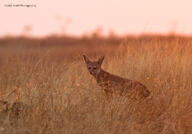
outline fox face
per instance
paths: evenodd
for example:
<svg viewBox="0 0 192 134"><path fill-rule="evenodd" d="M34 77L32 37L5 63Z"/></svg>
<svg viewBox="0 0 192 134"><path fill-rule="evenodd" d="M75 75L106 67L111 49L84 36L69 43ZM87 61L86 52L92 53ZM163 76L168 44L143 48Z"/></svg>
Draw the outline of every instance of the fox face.
<svg viewBox="0 0 192 134"><path fill-rule="evenodd" d="M104 59L104 57L99 58L97 61L90 61L87 56L83 55L84 60L87 66L87 68L89 72L91 75L96 76L100 73L102 63Z"/></svg>

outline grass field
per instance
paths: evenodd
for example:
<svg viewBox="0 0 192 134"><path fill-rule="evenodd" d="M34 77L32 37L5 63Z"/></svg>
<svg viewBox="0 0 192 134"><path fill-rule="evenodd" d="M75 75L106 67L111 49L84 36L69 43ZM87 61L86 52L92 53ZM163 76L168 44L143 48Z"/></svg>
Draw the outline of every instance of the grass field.
<svg viewBox="0 0 192 134"><path fill-rule="evenodd" d="M0 39L0 99L7 100L10 102L17 101L21 101L27 104L30 108L24 116L18 120L17 125L11 125L8 119L10 115L0 113L0 133L5 134L102 134L192 134L192 39L188 37L170 36L154 36L148 35L139 37L116 38L112 37L107 39L101 38L88 38L84 37L79 39L66 37L51 37L43 39L9 38ZM127 78L139 81L147 86L151 93L149 98L141 102L137 102L125 97L114 96L110 100L106 99L104 92L99 88L94 79L88 72L85 64L82 58L82 54L86 54L94 60L105 54L105 59L103 65L103 69L111 73Z"/></svg>

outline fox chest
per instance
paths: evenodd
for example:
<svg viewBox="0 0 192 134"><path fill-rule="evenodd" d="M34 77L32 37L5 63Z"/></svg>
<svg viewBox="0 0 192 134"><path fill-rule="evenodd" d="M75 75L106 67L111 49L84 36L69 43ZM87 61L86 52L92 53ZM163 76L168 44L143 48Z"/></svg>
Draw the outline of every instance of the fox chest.
<svg viewBox="0 0 192 134"><path fill-rule="evenodd" d="M101 80L97 81L98 85L107 93L120 93L124 91L124 89L121 83L119 83L109 80Z"/></svg>

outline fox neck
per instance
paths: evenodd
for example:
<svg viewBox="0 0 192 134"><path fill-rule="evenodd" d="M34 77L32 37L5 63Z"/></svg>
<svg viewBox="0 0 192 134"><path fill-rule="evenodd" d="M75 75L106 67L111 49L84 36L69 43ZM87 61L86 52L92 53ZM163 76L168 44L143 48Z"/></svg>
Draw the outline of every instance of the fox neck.
<svg viewBox="0 0 192 134"><path fill-rule="evenodd" d="M93 75L95 78L98 84L100 81L104 81L101 79L105 77L103 76L108 73L102 69L100 69L96 75Z"/></svg>

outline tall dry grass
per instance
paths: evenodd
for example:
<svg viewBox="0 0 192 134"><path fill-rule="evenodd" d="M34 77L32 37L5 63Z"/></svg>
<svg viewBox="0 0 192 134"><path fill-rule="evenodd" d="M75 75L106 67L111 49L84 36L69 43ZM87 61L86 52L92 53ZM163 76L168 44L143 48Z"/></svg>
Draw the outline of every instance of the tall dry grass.
<svg viewBox="0 0 192 134"><path fill-rule="evenodd" d="M101 133L106 134L192 134L192 91L192 44L191 40L177 37L148 37L144 37L125 40L115 45L82 45L46 47L41 46L27 47L16 47L17 43L26 44L21 41L13 41L8 45L1 45L0 50L1 59L0 66L0 98L9 101L21 101L27 104L30 108L25 115L14 125L10 123L8 114L0 114L0 118L3 120L0 125L0 133L7 134L21 133L34 134L97 134ZM82 58L82 54L87 54L94 59L102 55L106 56L103 64L103 68L108 71L117 75L131 79L138 80L147 86L151 92L151 96L143 102L136 102L128 98L115 96L111 100L107 100L103 91L99 88L94 79L88 72ZM13 90L15 91L11 95L7 96Z"/></svg>

